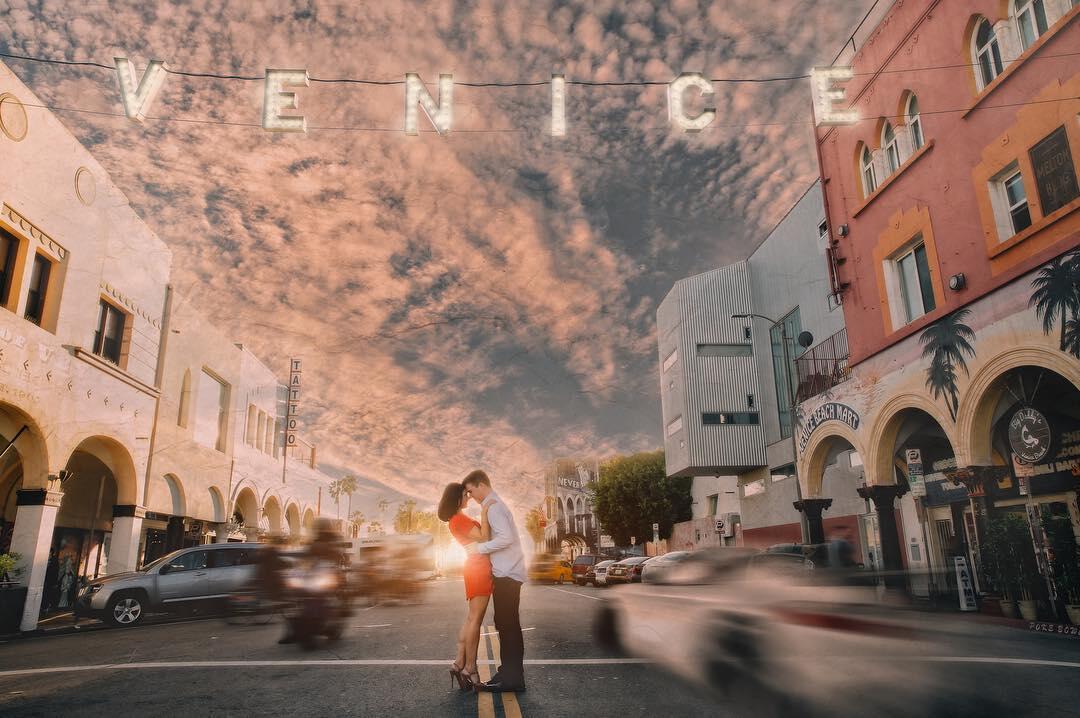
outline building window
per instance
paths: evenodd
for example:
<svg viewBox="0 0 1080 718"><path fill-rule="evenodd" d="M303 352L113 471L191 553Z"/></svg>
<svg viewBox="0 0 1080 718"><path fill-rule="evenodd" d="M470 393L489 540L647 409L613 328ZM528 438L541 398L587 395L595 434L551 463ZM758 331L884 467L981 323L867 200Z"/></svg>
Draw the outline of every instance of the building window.
<svg viewBox="0 0 1080 718"><path fill-rule="evenodd" d="M1022 174L1017 170L1002 182L1002 187L1006 201L1013 234L1018 233L1032 224L1023 182Z"/></svg>
<svg viewBox="0 0 1080 718"><path fill-rule="evenodd" d="M672 436L681 430L683 426L682 418L681 415L670 422L667 427L667 436Z"/></svg>
<svg viewBox="0 0 1080 718"><path fill-rule="evenodd" d="M719 495L717 494L707 496L708 516L716 516L718 508L718 503Z"/></svg>
<svg viewBox="0 0 1080 718"><path fill-rule="evenodd" d="M19 239L5 230L0 229L0 261L2 261L2 274L0 274L0 305L7 306L14 281L15 267L19 244Z"/></svg>
<svg viewBox="0 0 1080 718"><path fill-rule="evenodd" d="M245 434L245 442L250 446L255 447L256 435L257 409L253 404L249 404L247 412L247 418Z"/></svg>
<svg viewBox="0 0 1080 718"><path fill-rule="evenodd" d="M40 327L42 322L47 292L52 266L52 262L41 254L35 254L27 297L26 308L24 318Z"/></svg>
<svg viewBox="0 0 1080 718"><path fill-rule="evenodd" d="M758 425L760 422L758 412L740 411L735 412L706 412L702 413L702 421L703 425L726 425L730 424L741 425Z"/></svg>
<svg viewBox="0 0 1080 718"><path fill-rule="evenodd" d="M886 160L887 171L890 175L895 172L900 167L901 161L897 139L891 123L886 122L883 128L881 142L882 149L885 154Z"/></svg>
<svg viewBox="0 0 1080 718"><path fill-rule="evenodd" d="M936 308L925 245L921 240L913 247L897 257L894 262L899 283L901 304L903 308L903 323L906 324Z"/></svg>
<svg viewBox="0 0 1080 718"><path fill-rule="evenodd" d="M747 407L751 409L755 408L755 399L754 394L747 394Z"/></svg>
<svg viewBox="0 0 1080 718"><path fill-rule="evenodd" d="M697 344L697 356L702 357L747 357L752 356L752 346L749 344Z"/></svg>
<svg viewBox="0 0 1080 718"><path fill-rule="evenodd" d="M274 445L274 421L272 417L267 416L265 432L263 445L265 453L269 455L273 453Z"/></svg>
<svg viewBox="0 0 1080 718"><path fill-rule="evenodd" d="M1023 49L1030 47L1042 34L1046 32L1048 27L1043 0L1018 0L1014 3L1015 11L1014 15L1019 36Z"/></svg>
<svg viewBox="0 0 1080 718"><path fill-rule="evenodd" d="M126 321L126 314L103 298L99 304L99 315L97 327L94 337L93 353L119 365L121 360L122 347Z"/></svg>
<svg viewBox="0 0 1080 718"><path fill-rule="evenodd" d="M914 152L922 148L925 143L918 102L916 97L913 93L909 98L905 110L912 150Z"/></svg>
<svg viewBox="0 0 1080 718"><path fill-rule="evenodd" d="M783 439L792 435L792 411L791 398L796 392L792 384L795 373L795 363L796 353L799 349L794 340L802 330L800 313L797 307L770 329L771 348L776 399L781 435ZM785 335L787 347L785 351Z"/></svg>
<svg viewBox="0 0 1080 718"><path fill-rule="evenodd" d="M981 18L978 23L974 40L975 63L978 69L978 75L981 82L979 89L982 89L988 85L999 75L1003 72L1003 65L998 41L990 23L986 18Z"/></svg>
<svg viewBox="0 0 1080 718"><path fill-rule="evenodd" d="M877 188L877 180L874 166L872 153L868 147L864 146L862 150L860 161L863 186L864 196L870 196Z"/></svg>
<svg viewBox="0 0 1080 718"><path fill-rule="evenodd" d="M678 358L678 351L676 347L666 358L663 363L663 372L667 371L677 362Z"/></svg>
<svg viewBox="0 0 1080 718"><path fill-rule="evenodd" d="M744 329L744 338L749 341L752 340L752 331L751 327L747 326Z"/></svg>
<svg viewBox="0 0 1080 718"><path fill-rule="evenodd" d="M196 396L195 411L196 409L194 438L196 442L219 451L224 451L228 413L229 395L228 385L204 369L200 375L199 387Z"/></svg>
<svg viewBox="0 0 1080 718"><path fill-rule="evenodd" d="M267 417L265 413L266 412L258 411L258 416L255 440L255 446L260 452L265 450L265 437Z"/></svg>

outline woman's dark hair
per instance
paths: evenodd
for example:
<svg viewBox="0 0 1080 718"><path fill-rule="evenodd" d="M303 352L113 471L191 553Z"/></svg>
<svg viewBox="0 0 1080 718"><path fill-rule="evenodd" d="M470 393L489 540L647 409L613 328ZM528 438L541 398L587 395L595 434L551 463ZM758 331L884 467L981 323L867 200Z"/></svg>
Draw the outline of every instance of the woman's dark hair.
<svg viewBox="0 0 1080 718"><path fill-rule="evenodd" d="M450 483L445 488L439 504L437 513L440 520L447 523L460 509L462 499L464 492L464 486L460 483Z"/></svg>

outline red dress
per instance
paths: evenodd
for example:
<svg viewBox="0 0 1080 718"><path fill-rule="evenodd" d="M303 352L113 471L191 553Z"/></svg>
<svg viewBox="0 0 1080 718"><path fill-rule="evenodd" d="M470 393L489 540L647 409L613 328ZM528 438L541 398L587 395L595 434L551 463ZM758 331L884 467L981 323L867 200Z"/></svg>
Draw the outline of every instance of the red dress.
<svg viewBox="0 0 1080 718"><path fill-rule="evenodd" d="M476 596L491 596L493 589L493 582L491 565L488 555L476 553L468 556L464 565L463 574L467 601ZM478 522L459 512L452 517L448 523L449 531L462 546L475 542L469 536L471 529L481 527Z"/></svg>

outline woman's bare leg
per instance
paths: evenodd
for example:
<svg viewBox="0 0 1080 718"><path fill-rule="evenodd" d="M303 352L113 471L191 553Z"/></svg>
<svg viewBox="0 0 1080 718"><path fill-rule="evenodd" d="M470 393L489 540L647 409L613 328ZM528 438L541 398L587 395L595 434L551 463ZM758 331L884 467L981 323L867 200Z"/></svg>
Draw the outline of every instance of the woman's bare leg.
<svg viewBox="0 0 1080 718"><path fill-rule="evenodd" d="M469 602L469 614L464 628L465 632L465 670L471 674L477 672L477 655L482 623L485 615L489 600L489 596L475 596Z"/></svg>
<svg viewBox="0 0 1080 718"><path fill-rule="evenodd" d="M454 663L458 669L463 669L466 664L466 653L465 646L466 646L469 623L471 612L471 604L468 613L460 629L457 638L457 644L456 657Z"/></svg>

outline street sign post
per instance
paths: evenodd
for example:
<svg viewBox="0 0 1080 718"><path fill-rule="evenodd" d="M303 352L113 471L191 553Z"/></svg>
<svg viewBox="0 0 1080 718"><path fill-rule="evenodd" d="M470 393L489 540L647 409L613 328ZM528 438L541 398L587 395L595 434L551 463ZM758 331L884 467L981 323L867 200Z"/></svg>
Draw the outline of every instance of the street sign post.
<svg viewBox="0 0 1080 718"><path fill-rule="evenodd" d="M908 482L913 497L922 497L926 496L926 488L924 478L924 470L920 449L906 449L906 455L908 470Z"/></svg>
<svg viewBox="0 0 1080 718"><path fill-rule="evenodd" d="M962 556L954 556L954 563L955 567L960 608L961 611L976 611L977 607L975 595L971 577L968 568L966 557Z"/></svg>
<svg viewBox="0 0 1080 718"><path fill-rule="evenodd" d="M723 519L716 519L715 525L715 529L717 533L723 533L725 527L725 523Z"/></svg>

